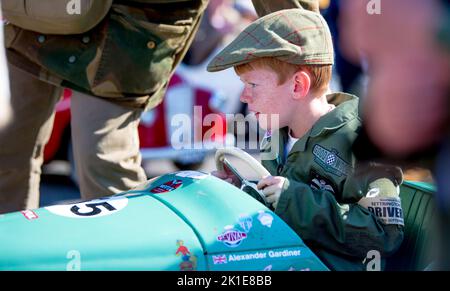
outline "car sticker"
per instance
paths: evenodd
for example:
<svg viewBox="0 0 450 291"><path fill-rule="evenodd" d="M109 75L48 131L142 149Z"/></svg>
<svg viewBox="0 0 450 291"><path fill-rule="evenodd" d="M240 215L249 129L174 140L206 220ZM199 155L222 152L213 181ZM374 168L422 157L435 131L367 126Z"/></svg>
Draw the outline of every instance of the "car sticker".
<svg viewBox="0 0 450 291"><path fill-rule="evenodd" d="M273 220L273 216L271 214L267 213L262 210L259 211L258 219L263 226L265 226L269 228L271 228Z"/></svg>
<svg viewBox="0 0 450 291"><path fill-rule="evenodd" d="M196 179L203 179L209 176L210 175L201 172L195 171L181 171L176 173L176 176L189 178Z"/></svg>
<svg viewBox="0 0 450 291"><path fill-rule="evenodd" d="M220 255L214 255L212 256L213 260L213 264L226 264L227 262L227 256L224 254Z"/></svg>
<svg viewBox="0 0 450 291"><path fill-rule="evenodd" d="M150 190L151 193L159 194L164 193L170 192L180 187L183 183L181 180L173 180L168 182L167 182L156 187Z"/></svg>
<svg viewBox="0 0 450 291"><path fill-rule="evenodd" d="M230 254L228 257L228 262L232 262L249 261L264 259L268 258L267 257L267 252L265 251L258 251L254 252L241 254Z"/></svg>
<svg viewBox="0 0 450 291"><path fill-rule="evenodd" d="M283 250L270 250L268 253L269 257L272 258L291 257L296 257L301 256L301 249L285 249Z"/></svg>
<svg viewBox="0 0 450 291"><path fill-rule="evenodd" d="M252 227L253 223L253 221L252 217L244 214L243 214L239 216L238 221L239 224L243 230L247 233L249 232Z"/></svg>
<svg viewBox="0 0 450 291"><path fill-rule="evenodd" d="M58 215L73 218L89 218L105 216L113 214L118 212L126 207L128 203L128 198L123 196L115 197L110 197L104 198L72 204L50 206L44 208L52 213Z"/></svg>
<svg viewBox="0 0 450 291"><path fill-rule="evenodd" d="M197 257L193 254L190 251L187 246L184 245L184 241L180 239L179 238L176 242L177 249L175 253L176 256L180 256L181 258L181 262L179 265L179 269L182 271L192 271L196 270L197 266Z"/></svg>
<svg viewBox="0 0 450 291"><path fill-rule="evenodd" d="M25 218L29 220L33 220L38 218L38 216L34 211L30 210L22 210L24 211L20 211Z"/></svg>
<svg viewBox="0 0 450 291"><path fill-rule="evenodd" d="M225 244L226 246L234 248L234 247L238 247L242 242L244 240L247 238L247 233L237 230L232 226L226 226L224 232L218 236L217 235L217 240Z"/></svg>
<svg viewBox="0 0 450 291"><path fill-rule="evenodd" d="M272 259L270 260L276 259L280 259L298 257L302 256L302 252L301 248L291 248L289 249L278 249L255 251L251 252L222 254L212 256L213 262L215 264L224 264L229 263L250 261ZM267 268L270 268L270 264Z"/></svg>

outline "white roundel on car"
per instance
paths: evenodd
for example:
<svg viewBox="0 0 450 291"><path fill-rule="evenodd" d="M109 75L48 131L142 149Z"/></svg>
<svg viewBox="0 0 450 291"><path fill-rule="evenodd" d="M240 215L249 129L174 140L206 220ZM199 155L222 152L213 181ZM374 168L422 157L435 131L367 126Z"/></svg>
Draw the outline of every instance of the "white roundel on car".
<svg viewBox="0 0 450 291"><path fill-rule="evenodd" d="M62 205L58 205L46 207L44 208L52 213L58 215L73 218L89 218L105 216L113 214L123 209L127 206L128 202L128 197L111 197L81 202L81 203Z"/></svg>

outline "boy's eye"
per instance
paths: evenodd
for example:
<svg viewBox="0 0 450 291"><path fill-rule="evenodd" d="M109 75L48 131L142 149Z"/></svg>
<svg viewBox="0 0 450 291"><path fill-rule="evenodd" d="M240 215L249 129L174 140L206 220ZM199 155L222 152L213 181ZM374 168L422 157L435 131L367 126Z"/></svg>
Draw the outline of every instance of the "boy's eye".
<svg viewBox="0 0 450 291"><path fill-rule="evenodd" d="M257 85L258 84L251 83L247 83L249 84L251 88L255 88Z"/></svg>

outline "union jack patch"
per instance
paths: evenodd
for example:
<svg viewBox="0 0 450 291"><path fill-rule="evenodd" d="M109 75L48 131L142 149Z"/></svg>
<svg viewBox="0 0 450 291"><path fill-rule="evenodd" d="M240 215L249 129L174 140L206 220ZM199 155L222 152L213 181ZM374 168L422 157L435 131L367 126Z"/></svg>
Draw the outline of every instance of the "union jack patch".
<svg viewBox="0 0 450 291"><path fill-rule="evenodd" d="M212 256L213 260L213 264L225 264L227 263L227 259L226 255L218 255L216 256L214 255Z"/></svg>

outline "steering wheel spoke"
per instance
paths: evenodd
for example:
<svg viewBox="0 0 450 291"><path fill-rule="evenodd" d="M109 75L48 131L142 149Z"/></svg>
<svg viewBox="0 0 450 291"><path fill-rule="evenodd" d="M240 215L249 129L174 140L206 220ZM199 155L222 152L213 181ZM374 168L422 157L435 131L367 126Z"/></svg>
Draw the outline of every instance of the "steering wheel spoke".
<svg viewBox="0 0 450 291"><path fill-rule="evenodd" d="M240 189L247 193L260 202L266 206L270 208L270 204L266 200L265 196L262 191L258 190L256 184L244 178L235 167L231 164L229 160L225 159L225 155L229 155L233 156L246 163L257 175L258 180L270 175L270 173L255 159L250 155L244 151L238 148L232 147L227 148L219 149L216 152L215 158L216 166L219 171L225 171L225 167L232 172L241 183Z"/></svg>

